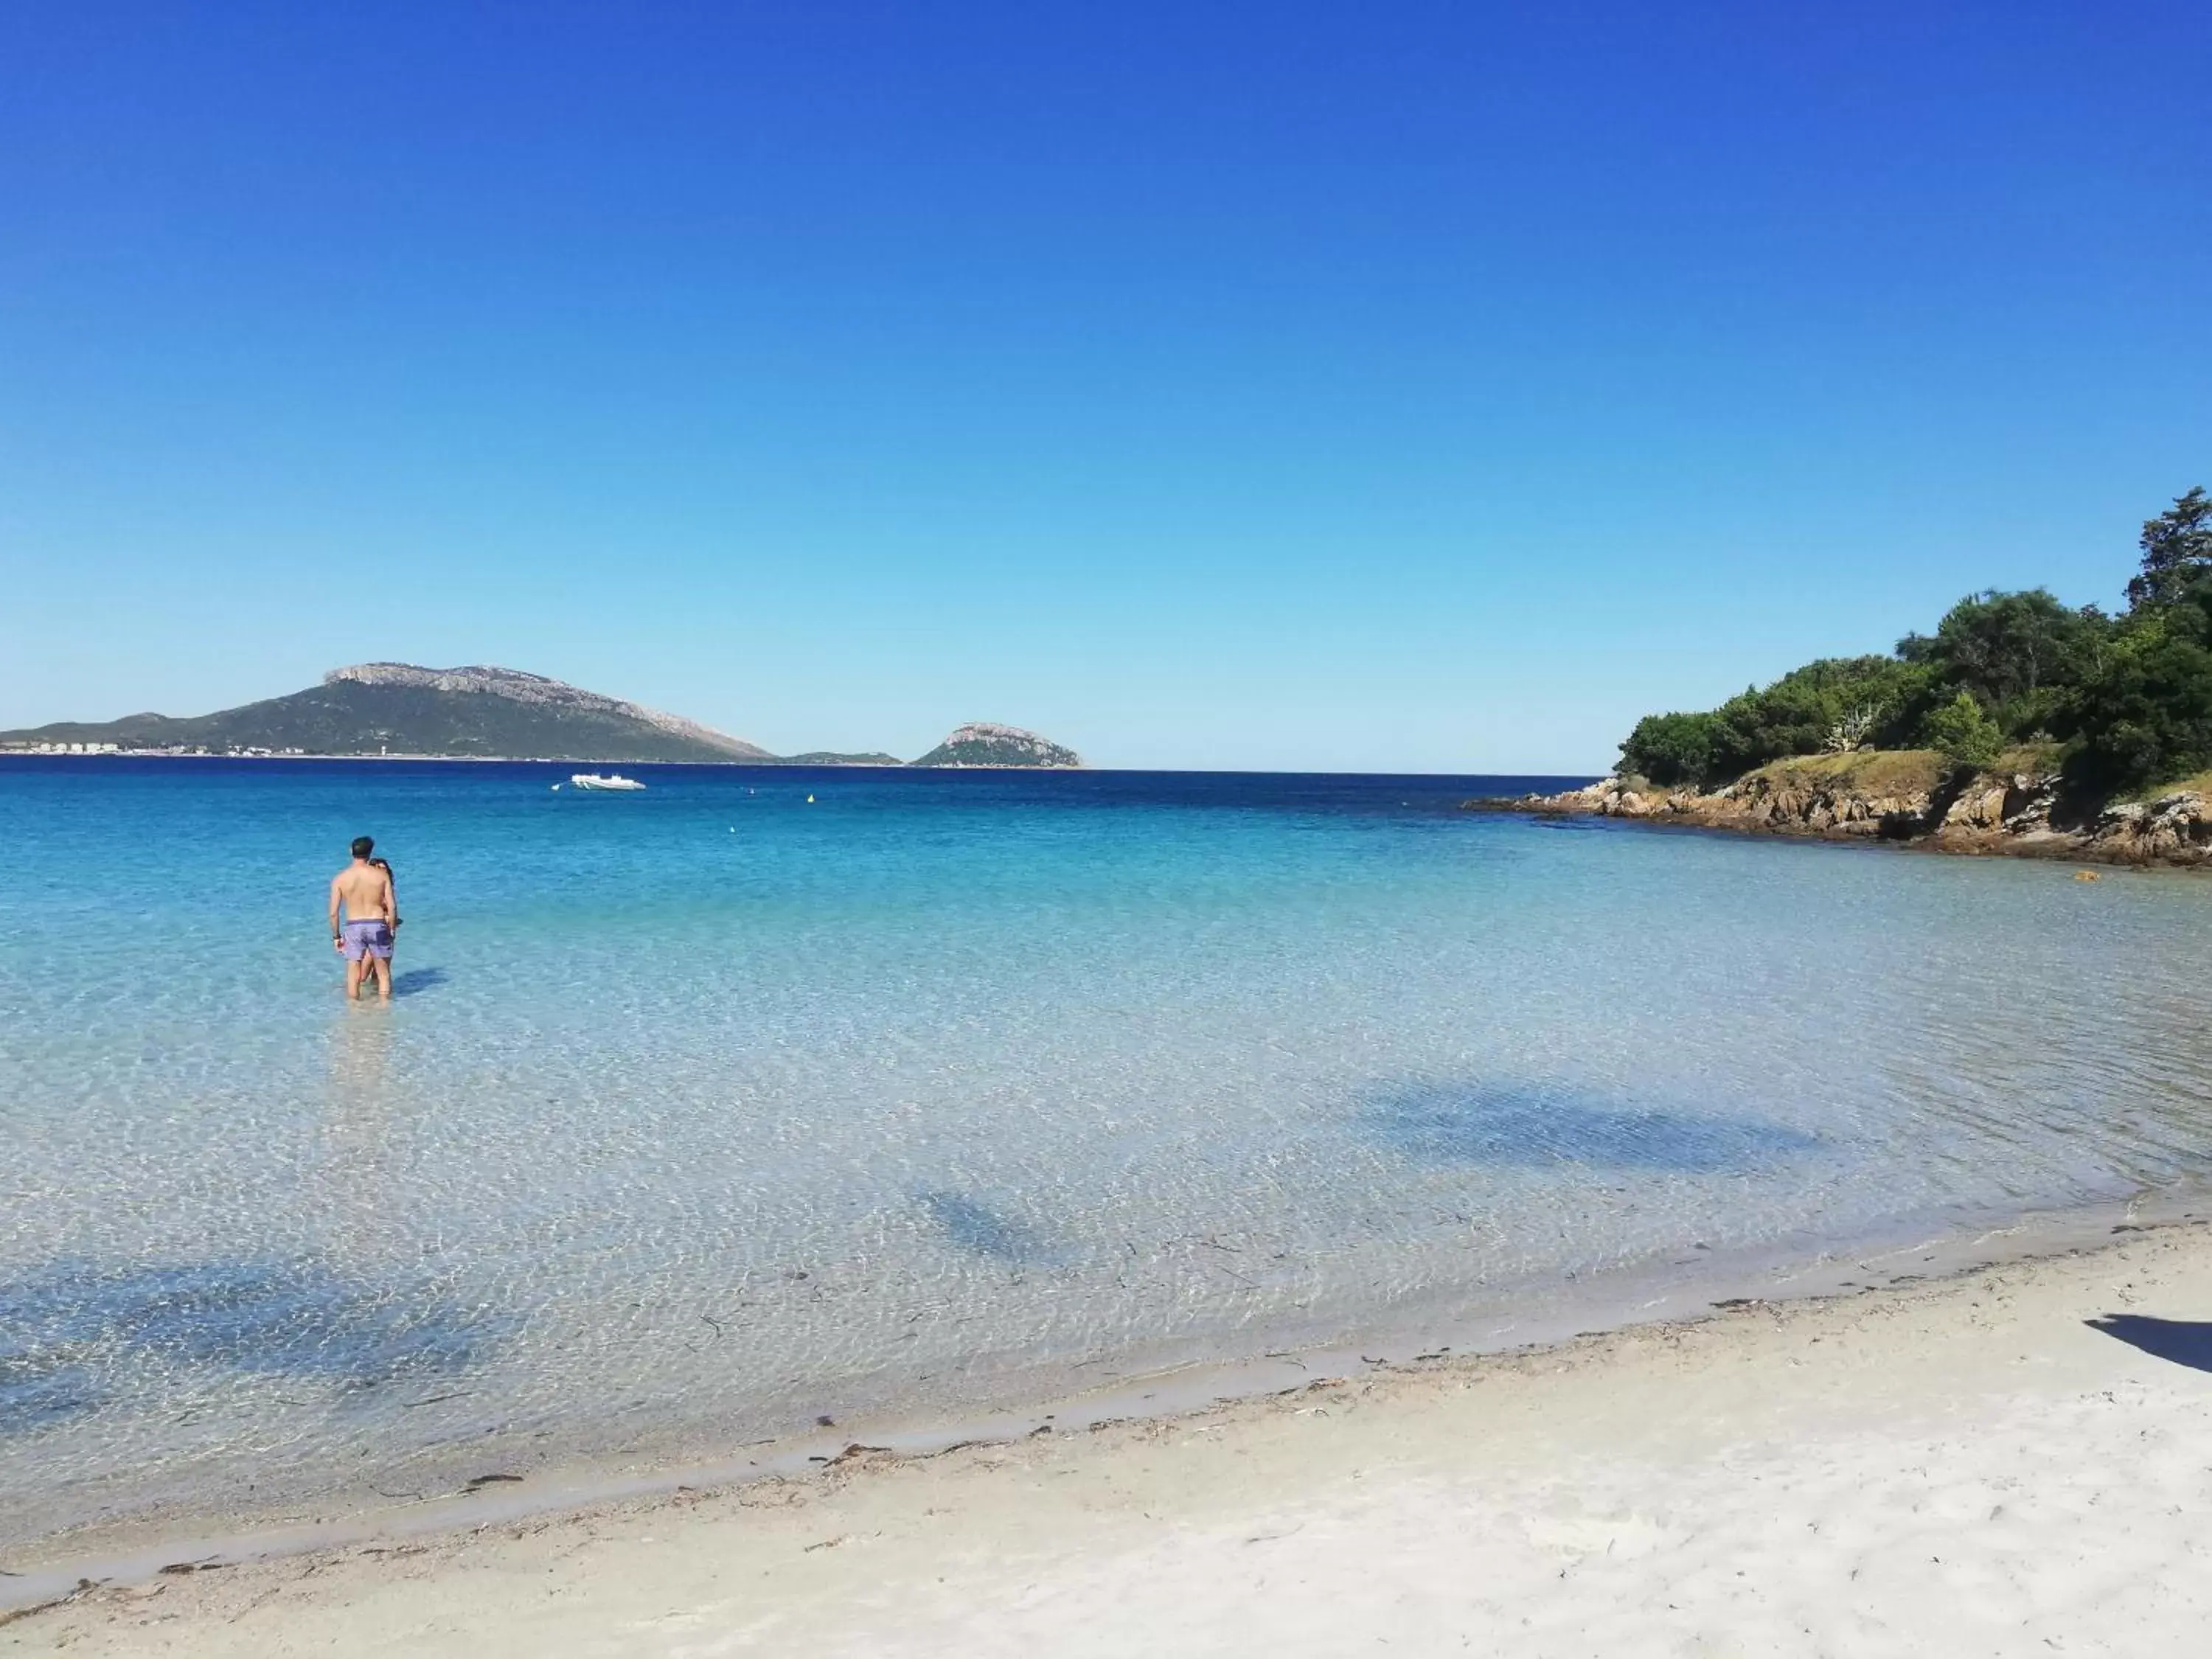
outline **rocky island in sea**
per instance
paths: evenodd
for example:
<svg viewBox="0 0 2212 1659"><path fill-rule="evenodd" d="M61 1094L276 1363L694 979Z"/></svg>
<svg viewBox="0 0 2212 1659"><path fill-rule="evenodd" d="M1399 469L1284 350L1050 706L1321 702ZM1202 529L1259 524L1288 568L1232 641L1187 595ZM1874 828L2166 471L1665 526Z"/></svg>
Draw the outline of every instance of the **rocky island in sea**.
<svg viewBox="0 0 2212 1659"><path fill-rule="evenodd" d="M962 724L936 747L910 763L918 767L992 767L1080 768L1084 763L1075 751L1023 728L987 722Z"/></svg>
<svg viewBox="0 0 2212 1659"><path fill-rule="evenodd" d="M1613 776L1565 793L1468 803L1480 808L1605 816L1711 828L1910 842L1946 851L2011 853L2118 862L2212 866L2212 497L2194 488L2142 527L2140 570L2127 584L2124 612L2067 607L2045 590L1985 592L1960 600L1930 635L1908 634L1890 653L1817 660L1707 711L1647 714L1624 741Z"/></svg>
<svg viewBox="0 0 2212 1659"><path fill-rule="evenodd" d="M900 766L891 753L815 750L786 757L694 720L534 673L491 665L434 668L380 661L332 669L314 687L212 714L180 719L149 712L105 722L63 722L0 733L0 752L434 757L648 763ZM960 727L915 765L1071 766L1082 763L1073 751L1019 728L980 723Z"/></svg>

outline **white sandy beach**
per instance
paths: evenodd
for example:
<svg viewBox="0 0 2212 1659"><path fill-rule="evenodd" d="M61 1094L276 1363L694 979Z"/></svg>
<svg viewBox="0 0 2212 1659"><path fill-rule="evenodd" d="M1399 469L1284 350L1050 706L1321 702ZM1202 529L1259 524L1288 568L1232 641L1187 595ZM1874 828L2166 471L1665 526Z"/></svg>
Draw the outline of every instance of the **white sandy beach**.
<svg viewBox="0 0 2212 1659"><path fill-rule="evenodd" d="M2212 1596L2212 1371L2147 1352L2084 1323L2102 1315L2185 1322L2212 1318L2212 1228L2201 1224L2130 1236L2109 1249L1826 1302L1740 1309L1701 1323L1589 1338L1565 1349L1398 1371L1185 1419L902 1462L860 1455L818 1479L677 1498L435 1540L253 1565L94 1590L0 1628L0 1650L78 1654L715 1656L1532 1654L2174 1654L2198 1650ZM2153 1330L2152 1340L2212 1366L2212 1332Z"/></svg>

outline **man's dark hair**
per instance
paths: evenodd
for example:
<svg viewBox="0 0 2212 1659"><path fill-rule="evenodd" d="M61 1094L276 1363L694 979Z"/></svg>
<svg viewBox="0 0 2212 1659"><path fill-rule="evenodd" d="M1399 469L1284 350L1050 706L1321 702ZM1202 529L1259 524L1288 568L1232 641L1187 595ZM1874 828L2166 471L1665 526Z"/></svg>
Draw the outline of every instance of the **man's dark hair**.
<svg viewBox="0 0 2212 1659"><path fill-rule="evenodd" d="M351 842L351 852L354 858L360 860L367 860L373 852L374 844L372 837L364 836L356 837Z"/></svg>

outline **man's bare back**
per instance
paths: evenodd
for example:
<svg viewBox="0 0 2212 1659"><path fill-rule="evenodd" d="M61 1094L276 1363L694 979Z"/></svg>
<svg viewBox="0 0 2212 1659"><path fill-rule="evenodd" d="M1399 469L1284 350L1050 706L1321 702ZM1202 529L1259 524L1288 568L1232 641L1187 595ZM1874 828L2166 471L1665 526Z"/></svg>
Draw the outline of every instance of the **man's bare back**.
<svg viewBox="0 0 2212 1659"><path fill-rule="evenodd" d="M338 872L332 883L334 898L351 918L381 918L388 922L392 919L390 879L382 871L364 863L356 863Z"/></svg>
<svg viewBox="0 0 2212 1659"><path fill-rule="evenodd" d="M353 862L333 877L330 888L328 914L333 945L347 960L346 994L357 999L363 979L374 976L381 999L389 1000L392 993L390 964L393 927L398 921L388 872L370 861L374 845L369 837L360 837L352 843Z"/></svg>

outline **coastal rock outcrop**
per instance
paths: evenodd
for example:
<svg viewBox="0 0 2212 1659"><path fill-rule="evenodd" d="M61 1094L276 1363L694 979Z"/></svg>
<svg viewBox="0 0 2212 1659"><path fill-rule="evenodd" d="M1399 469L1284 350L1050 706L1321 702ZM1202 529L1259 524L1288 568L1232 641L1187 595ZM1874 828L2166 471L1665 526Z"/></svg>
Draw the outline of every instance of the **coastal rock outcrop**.
<svg viewBox="0 0 2212 1659"><path fill-rule="evenodd" d="M2212 805L2201 792L2185 790L2172 793L2148 802L2123 803L2106 807L2099 816L2090 834L2092 843L2121 862L2212 863Z"/></svg>
<svg viewBox="0 0 2212 1659"><path fill-rule="evenodd" d="M2054 823L2063 799L2055 771L2022 770L1977 773L1950 770L1931 754L1906 751L1881 757L1816 757L1763 768L1717 791L1659 790L1638 779L1609 778L1562 793L1468 802L1469 808L1556 816L1597 816L1726 830L1901 842L1949 852L2013 854L2119 863L2212 866L2212 801L2197 789L2176 790L2151 800L2110 805L2083 822Z"/></svg>

